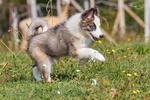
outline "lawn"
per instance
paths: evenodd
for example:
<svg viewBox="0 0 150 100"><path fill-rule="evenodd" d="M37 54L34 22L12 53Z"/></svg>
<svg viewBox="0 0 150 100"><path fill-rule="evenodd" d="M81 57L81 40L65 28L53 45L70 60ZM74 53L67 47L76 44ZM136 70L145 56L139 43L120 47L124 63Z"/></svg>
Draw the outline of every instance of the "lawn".
<svg viewBox="0 0 150 100"><path fill-rule="evenodd" d="M110 43L104 40L101 44L96 42L91 45L91 47L96 49L103 54L106 58L106 62L90 61L83 65L79 65L79 60L66 57L58 59L55 63L51 75L52 79L52 83L36 82L33 80L31 68L32 62L28 56L26 52L15 52L14 54L10 52L0 54L0 96L1 100L150 100L150 44L146 44L142 42L138 41L134 42L129 41L124 43L114 44L116 45Z"/></svg>

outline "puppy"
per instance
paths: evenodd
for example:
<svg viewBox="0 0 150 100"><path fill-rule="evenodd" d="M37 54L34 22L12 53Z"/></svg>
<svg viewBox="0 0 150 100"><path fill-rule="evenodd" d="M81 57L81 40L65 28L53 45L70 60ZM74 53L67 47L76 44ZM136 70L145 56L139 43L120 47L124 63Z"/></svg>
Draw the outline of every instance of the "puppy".
<svg viewBox="0 0 150 100"><path fill-rule="evenodd" d="M48 29L48 25L47 25L46 21L39 19L35 19L31 24L29 28L28 37L29 37L28 42L28 46L27 51L32 59L33 59L35 63L33 67L33 75L36 81L40 81L43 79L40 77L40 73L42 73L43 77L46 82L50 82L51 81L50 74L52 66L54 59L60 57L64 56L77 57L81 59L95 59L99 61L105 61L105 59L103 55L98 52L98 51L88 47L91 41L89 40L91 40L95 41L100 39L104 36L100 29L100 20L98 16L98 11L96 7L94 7L82 13L78 13L69 18L65 23L60 24L53 28ZM42 32L38 32L39 27L43 28Z"/></svg>

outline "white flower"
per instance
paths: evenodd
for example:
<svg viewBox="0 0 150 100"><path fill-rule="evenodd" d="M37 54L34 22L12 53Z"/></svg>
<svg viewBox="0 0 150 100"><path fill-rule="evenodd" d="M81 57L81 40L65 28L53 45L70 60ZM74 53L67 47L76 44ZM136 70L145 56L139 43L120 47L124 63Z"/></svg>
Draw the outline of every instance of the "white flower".
<svg viewBox="0 0 150 100"><path fill-rule="evenodd" d="M62 82L57 82L60 84L62 84Z"/></svg>
<svg viewBox="0 0 150 100"><path fill-rule="evenodd" d="M92 85L96 85L97 83L98 82L94 79L91 80L93 81Z"/></svg>
<svg viewBox="0 0 150 100"><path fill-rule="evenodd" d="M57 94L60 94L60 91L57 91Z"/></svg>
<svg viewBox="0 0 150 100"><path fill-rule="evenodd" d="M82 70L78 70L77 68L76 72L80 72Z"/></svg>

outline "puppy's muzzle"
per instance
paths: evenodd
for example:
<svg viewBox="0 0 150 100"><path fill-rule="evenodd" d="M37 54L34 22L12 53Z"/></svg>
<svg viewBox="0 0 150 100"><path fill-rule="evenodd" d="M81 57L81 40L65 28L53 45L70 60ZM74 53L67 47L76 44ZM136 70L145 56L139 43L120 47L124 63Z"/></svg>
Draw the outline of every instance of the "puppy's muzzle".
<svg viewBox="0 0 150 100"><path fill-rule="evenodd" d="M100 39L104 37L104 35L100 35L99 37Z"/></svg>

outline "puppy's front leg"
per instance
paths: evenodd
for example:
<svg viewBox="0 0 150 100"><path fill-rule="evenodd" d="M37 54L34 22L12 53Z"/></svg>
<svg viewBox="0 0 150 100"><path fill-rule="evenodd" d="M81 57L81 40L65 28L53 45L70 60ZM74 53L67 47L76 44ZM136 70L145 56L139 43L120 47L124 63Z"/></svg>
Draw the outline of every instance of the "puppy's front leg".
<svg viewBox="0 0 150 100"><path fill-rule="evenodd" d="M81 48L77 50L77 54L79 58L83 59L84 58L88 58L93 60L96 59L96 60L104 62L105 60L104 56L101 54L96 50L89 48Z"/></svg>

